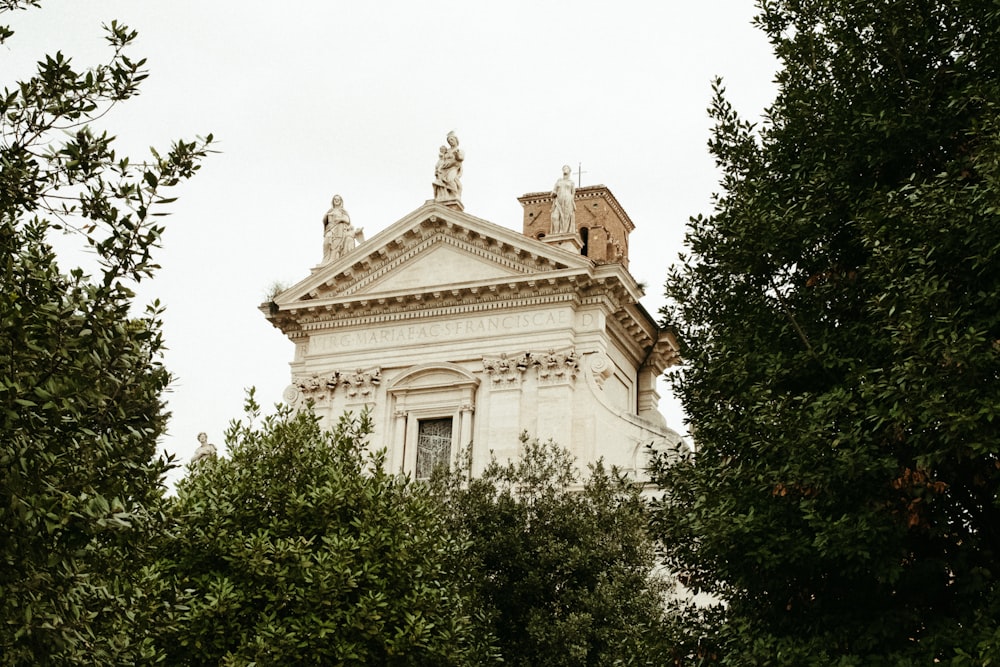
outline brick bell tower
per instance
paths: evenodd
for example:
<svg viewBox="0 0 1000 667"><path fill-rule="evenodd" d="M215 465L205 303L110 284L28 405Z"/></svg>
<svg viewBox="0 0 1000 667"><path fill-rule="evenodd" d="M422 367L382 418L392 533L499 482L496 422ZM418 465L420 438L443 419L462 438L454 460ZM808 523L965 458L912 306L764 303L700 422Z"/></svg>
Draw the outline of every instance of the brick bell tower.
<svg viewBox="0 0 1000 667"><path fill-rule="evenodd" d="M575 190L575 223L580 253L598 264L620 263L628 269L628 236L635 226L610 190L605 185L582 186ZM551 192L526 193L517 199L524 208L523 232L526 236L543 241L551 235L551 215L554 197Z"/></svg>

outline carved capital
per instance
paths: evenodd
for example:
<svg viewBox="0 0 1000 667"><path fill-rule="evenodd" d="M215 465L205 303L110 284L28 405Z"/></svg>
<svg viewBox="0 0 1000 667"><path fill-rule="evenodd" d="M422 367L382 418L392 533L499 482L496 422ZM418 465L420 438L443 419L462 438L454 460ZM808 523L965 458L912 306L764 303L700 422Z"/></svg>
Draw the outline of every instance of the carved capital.
<svg viewBox="0 0 1000 667"><path fill-rule="evenodd" d="M317 373L306 375L300 375L293 377L293 381L291 386L298 390L301 394L302 398L306 400L311 399L317 403L331 399L338 383L338 373L333 372L331 373L322 375Z"/></svg>
<svg viewBox="0 0 1000 667"><path fill-rule="evenodd" d="M359 398L366 401L373 399L377 387L381 381L381 371L380 367L375 367L367 370L359 369L353 372L341 372L339 375L340 384L349 399L355 399Z"/></svg>
<svg viewBox="0 0 1000 667"><path fill-rule="evenodd" d="M579 361L574 348L567 348L559 351L551 349L544 353L530 353L530 358L537 371L539 380L544 383L571 382L575 380L579 367Z"/></svg>
<svg viewBox="0 0 1000 667"><path fill-rule="evenodd" d="M519 386L523 373L530 364L530 359L526 353L514 359L509 358L505 352L498 357L483 357L483 369L490 377L494 387Z"/></svg>

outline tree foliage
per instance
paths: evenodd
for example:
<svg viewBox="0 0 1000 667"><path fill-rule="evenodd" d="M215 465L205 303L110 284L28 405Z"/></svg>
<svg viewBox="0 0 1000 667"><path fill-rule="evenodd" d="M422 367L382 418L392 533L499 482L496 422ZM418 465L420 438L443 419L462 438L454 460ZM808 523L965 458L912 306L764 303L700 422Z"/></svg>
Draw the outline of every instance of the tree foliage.
<svg viewBox="0 0 1000 667"><path fill-rule="evenodd" d="M385 472L383 454L366 454L365 439L372 426L366 414L355 420L345 416L333 431L323 431L312 412L293 413L285 406L254 427L258 409L250 396L247 421L233 424L226 435L231 458L199 462L179 485L171 509L173 537L164 546L159 575L166 606L160 620L159 640L170 665L453 665L480 664L487 654L475 633L470 601L446 566L458 560L466 545L450 534L438 506L426 488Z"/></svg>
<svg viewBox="0 0 1000 667"><path fill-rule="evenodd" d="M636 485L598 464L591 467L589 476L581 486L572 456L556 444L523 437L521 458L505 464L493 461L481 476L467 481L467 469L459 470L438 486L455 533L470 538L472 547L455 569L464 568L470 577L506 665L663 665L671 647L664 609L667 587L654 571L654 549L647 531L645 504Z"/></svg>
<svg viewBox="0 0 1000 667"><path fill-rule="evenodd" d="M93 130L92 122L135 94L146 75L143 61L130 60L125 51L136 34L114 22L105 29L112 53L107 63L80 71L62 53L42 58L33 77L4 88L0 98L0 476L0 650L4 664L131 664L151 649L144 639L142 594L135 585L157 514L165 462L156 458L156 442L166 420L160 395L170 379L159 360L162 344L157 304L138 317L132 314L133 285L156 269L151 257L164 228L153 223L154 207L170 202L162 193L193 174L206 150L204 142L177 142L169 152L139 165L115 154L112 136ZM83 236L100 265L100 274L92 278L78 268L63 274L47 239L59 229ZM0 4L0 12L37 4L11 1ZM14 32L0 27L0 43L6 44Z"/></svg>
<svg viewBox="0 0 1000 667"><path fill-rule="evenodd" d="M838 0L762 0L758 20L782 62L778 95L760 130L738 117L718 84L711 112L716 124L710 146L723 172L714 214L691 219L687 239L689 254L670 276L665 321L679 331L687 364L676 385L699 442L697 459L659 468L658 479L668 493L656 516L668 564L698 589L711 591L726 603L717 644L726 664L928 664L935 659L981 665L999 657L1000 469L1000 205L1000 5L976 0Z"/></svg>

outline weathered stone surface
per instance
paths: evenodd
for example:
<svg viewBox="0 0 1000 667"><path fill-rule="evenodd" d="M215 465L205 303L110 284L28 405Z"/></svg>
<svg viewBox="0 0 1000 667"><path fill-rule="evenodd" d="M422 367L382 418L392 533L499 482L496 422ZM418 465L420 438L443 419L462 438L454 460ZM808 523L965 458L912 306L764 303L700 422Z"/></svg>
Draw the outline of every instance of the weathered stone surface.
<svg viewBox="0 0 1000 667"><path fill-rule="evenodd" d="M563 176L554 185L552 193L554 200L551 211L551 234L575 234L577 231L575 217L575 193L576 187L571 177L571 168L566 164L562 170Z"/></svg>
<svg viewBox="0 0 1000 667"><path fill-rule="evenodd" d="M356 243L363 240L363 229L352 227L349 215L343 207L343 199L338 195L334 195L331 203L331 207L324 216L323 265L347 254L356 247Z"/></svg>
<svg viewBox="0 0 1000 667"><path fill-rule="evenodd" d="M462 210L461 198L462 192L462 185L461 180L465 155L463 150L459 148L459 141L454 132L449 132L446 139L447 145L440 146L438 162L435 167L435 177L433 183L434 201Z"/></svg>
<svg viewBox="0 0 1000 667"><path fill-rule="evenodd" d="M420 460L423 439L433 439L436 448L450 423L452 456L472 442L473 472L483 469L491 449L500 458L517 456L521 431L568 446L582 464L598 459L641 473L647 443L674 443L680 439L657 412L656 377L676 359L676 343L638 304L642 292L622 262L596 263L576 250L554 246L432 200L385 229L345 259L335 260L276 297L261 310L297 345L288 396L298 403L312 397L320 415L331 424L345 411L369 407L376 427L370 445L388 449L387 466L412 474L427 463ZM618 232L628 233L617 216Z"/></svg>

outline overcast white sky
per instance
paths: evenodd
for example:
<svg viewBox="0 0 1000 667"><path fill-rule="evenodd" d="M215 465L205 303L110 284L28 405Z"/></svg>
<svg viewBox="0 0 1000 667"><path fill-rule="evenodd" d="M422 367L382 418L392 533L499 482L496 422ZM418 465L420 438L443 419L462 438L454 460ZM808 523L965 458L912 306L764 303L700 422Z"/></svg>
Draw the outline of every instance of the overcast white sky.
<svg viewBox="0 0 1000 667"><path fill-rule="evenodd" d="M262 405L275 404L288 383L293 346L256 309L275 280L291 286L322 259L322 217L333 194L341 194L354 223L371 236L429 200L436 153L449 129L457 132L466 155L462 195L466 212L516 230L521 230L520 194L551 189L564 164L583 165L582 185L607 184L637 226L630 240L632 274L648 286L644 306L655 315L661 304L667 266L677 258L688 216L710 212L719 177L707 149L711 79L722 75L732 102L745 118L756 121L773 97L776 64L764 35L749 24L755 11L751 0L648 1L334 2L44 0L41 9L0 15L17 33L0 50L2 85L9 86L45 54L61 50L79 68L106 59L101 24L116 19L139 31L134 57L147 57L150 74L140 96L115 110L106 123L119 138L119 151L141 158L149 145L165 148L173 139L214 133L220 153L209 157L195 179L179 188L159 259L163 270L140 290L143 302L158 297L165 305L166 365L177 377L168 399L173 416L163 445L186 463L202 430L219 446L229 420L241 416L244 388L255 385ZM681 414L663 387L661 407L672 427L684 432Z"/></svg>

